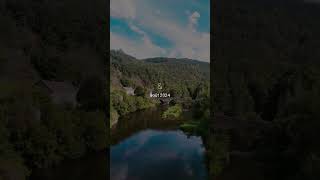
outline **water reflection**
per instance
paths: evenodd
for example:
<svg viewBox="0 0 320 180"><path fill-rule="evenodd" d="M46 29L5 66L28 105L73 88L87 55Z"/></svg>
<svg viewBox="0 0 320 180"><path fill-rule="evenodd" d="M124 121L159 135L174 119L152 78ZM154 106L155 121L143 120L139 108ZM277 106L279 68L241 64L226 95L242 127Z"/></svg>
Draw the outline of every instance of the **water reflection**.
<svg viewBox="0 0 320 180"><path fill-rule="evenodd" d="M115 138L119 141L115 145L111 147L110 160L110 173L111 180L172 180L176 180L180 179L187 180L206 180L206 168L204 162L204 150L201 138L194 136L189 137L181 131L177 129L177 122L164 122L159 117L160 112L154 111L140 112L140 116L131 116L131 118L125 120L131 124L137 124L137 126L145 128L129 128L131 130L135 129L135 133L125 133L126 134L131 134L125 138L119 134L122 138ZM115 131L124 133L123 128L128 130L128 126L124 125L119 123L119 124ZM138 123L139 119L143 119L141 123ZM158 123L159 127L154 126ZM167 123L167 127L163 125ZM147 125L152 125L152 128Z"/></svg>

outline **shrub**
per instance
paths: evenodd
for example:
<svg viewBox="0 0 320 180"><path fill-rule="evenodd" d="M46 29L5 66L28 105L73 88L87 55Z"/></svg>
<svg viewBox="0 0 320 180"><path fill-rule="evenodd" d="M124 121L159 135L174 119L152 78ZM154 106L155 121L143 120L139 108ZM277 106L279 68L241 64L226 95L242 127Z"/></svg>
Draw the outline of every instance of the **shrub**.
<svg viewBox="0 0 320 180"><path fill-rule="evenodd" d="M140 86L136 87L136 88L134 92L136 96L145 96L146 92L146 91L143 87Z"/></svg>
<svg viewBox="0 0 320 180"><path fill-rule="evenodd" d="M121 86L128 87L132 85L132 82L129 80L125 78L121 78L123 79L120 79L120 83L123 85Z"/></svg>
<svg viewBox="0 0 320 180"><path fill-rule="evenodd" d="M180 116L182 113L182 109L181 105L177 104L177 105L169 107L162 115L162 118L169 119L167 118L171 118L175 119L179 117L180 117Z"/></svg>

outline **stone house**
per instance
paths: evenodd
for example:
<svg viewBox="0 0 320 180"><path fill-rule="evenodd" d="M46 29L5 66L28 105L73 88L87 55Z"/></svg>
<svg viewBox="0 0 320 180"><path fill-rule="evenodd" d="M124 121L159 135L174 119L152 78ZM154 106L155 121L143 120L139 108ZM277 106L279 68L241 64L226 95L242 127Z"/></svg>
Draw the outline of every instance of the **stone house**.
<svg viewBox="0 0 320 180"><path fill-rule="evenodd" d="M127 95L131 95L134 96L135 95L134 91L136 90L131 87L124 87L125 91L126 91Z"/></svg>

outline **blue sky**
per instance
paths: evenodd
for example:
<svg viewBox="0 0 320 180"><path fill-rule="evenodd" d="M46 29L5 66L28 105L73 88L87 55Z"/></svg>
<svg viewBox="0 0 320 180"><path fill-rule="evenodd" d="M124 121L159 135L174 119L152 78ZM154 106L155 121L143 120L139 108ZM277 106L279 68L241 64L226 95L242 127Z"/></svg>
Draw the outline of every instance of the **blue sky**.
<svg viewBox="0 0 320 180"><path fill-rule="evenodd" d="M210 52L210 0L111 0L110 7L110 43L111 49L121 49L127 53L138 58L163 57L188 58L200 60L209 62Z"/></svg>

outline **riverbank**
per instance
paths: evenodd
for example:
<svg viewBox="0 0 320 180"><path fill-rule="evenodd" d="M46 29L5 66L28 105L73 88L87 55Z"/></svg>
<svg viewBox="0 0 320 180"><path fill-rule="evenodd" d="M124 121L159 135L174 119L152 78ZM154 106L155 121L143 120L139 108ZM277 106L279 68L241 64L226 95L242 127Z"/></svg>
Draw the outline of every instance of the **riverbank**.
<svg viewBox="0 0 320 180"><path fill-rule="evenodd" d="M150 180L152 176L158 179L167 179L206 180L207 172L205 161L205 151L201 137L192 135L188 135L178 128L184 121L184 115L179 119L173 119L167 120L162 118L163 112L168 108L161 106L128 114L128 115L121 118L111 131L111 137L112 141L110 159L111 169L111 180L117 180L120 176L126 179L133 177L133 173L123 173L124 168L128 172L134 172L134 176L144 180Z"/></svg>
<svg viewBox="0 0 320 180"><path fill-rule="evenodd" d="M158 104L158 102L149 98L145 97L144 95L138 96L133 95L129 95L125 92L121 90L114 90L111 92L110 101L110 128L115 125L118 121L118 119L130 113L136 112L137 111L154 107Z"/></svg>

